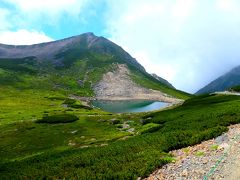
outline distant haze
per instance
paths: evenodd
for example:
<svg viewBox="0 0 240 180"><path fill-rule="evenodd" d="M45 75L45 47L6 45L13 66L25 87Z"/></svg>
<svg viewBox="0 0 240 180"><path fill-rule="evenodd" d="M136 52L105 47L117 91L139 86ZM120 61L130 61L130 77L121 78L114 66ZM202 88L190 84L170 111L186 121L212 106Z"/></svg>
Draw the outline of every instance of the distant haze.
<svg viewBox="0 0 240 180"><path fill-rule="evenodd" d="M91 31L98 35L105 36L121 46L140 62L146 69L149 73L155 73L171 82L176 88L190 92L195 92L202 87L219 76L225 73L235 66L240 65L240 53L239 49L240 45L240 1L236 0L130 0L102 0L98 1L86 0L73 0L69 1L65 0L51 0L44 2L41 0L32 1L24 0L2 0L0 7L0 43L17 44L28 44L59 39L69 36L84 33L82 32Z"/></svg>

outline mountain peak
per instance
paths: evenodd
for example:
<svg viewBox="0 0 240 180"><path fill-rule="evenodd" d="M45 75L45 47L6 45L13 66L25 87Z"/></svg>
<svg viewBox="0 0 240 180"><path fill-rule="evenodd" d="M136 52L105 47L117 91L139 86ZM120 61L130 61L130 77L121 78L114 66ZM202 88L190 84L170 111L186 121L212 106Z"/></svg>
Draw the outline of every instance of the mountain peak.
<svg viewBox="0 0 240 180"><path fill-rule="evenodd" d="M49 61L56 62L63 61L62 56L70 58L72 62L77 59L82 58L87 52L92 53L112 56L116 62L120 62L130 64L138 68L142 71L146 70L129 54L123 49L119 46L111 41L103 37L96 36L93 32L88 32L83 34L59 40L46 43L42 43L38 44L21 46L5 45L4 44L0 45L0 58L17 58L34 57L39 60L44 61Z"/></svg>
<svg viewBox="0 0 240 180"><path fill-rule="evenodd" d="M166 80L158 76L158 75L154 73L152 74L151 75L151 76L158 80L160 82L171 88L175 89L175 87L170 83Z"/></svg>
<svg viewBox="0 0 240 180"><path fill-rule="evenodd" d="M223 75L211 82L207 85L201 89L197 92L195 93L198 94L210 93L218 91L223 91L228 89L234 86L240 85L240 66L237 66L230 71Z"/></svg>
<svg viewBox="0 0 240 180"><path fill-rule="evenodd" d="M91 36L97 36L92 32L87 32L80 35Z"/></svg>

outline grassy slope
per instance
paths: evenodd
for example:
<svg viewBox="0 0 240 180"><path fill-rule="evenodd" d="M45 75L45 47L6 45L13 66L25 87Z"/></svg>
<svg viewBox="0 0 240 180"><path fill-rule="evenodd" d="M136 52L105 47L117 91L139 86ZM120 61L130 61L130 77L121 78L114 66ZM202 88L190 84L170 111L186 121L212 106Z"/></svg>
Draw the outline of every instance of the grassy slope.
<svg viewBox="0 0 240 180"><path fill-rule="evenodd" d="M154 78L148 74L145 74L141 72L135 68L132 67L131 70L132 73L131 76L134 81L144 87L151 89L158 90L172 96L180 99L184 99L184 100L188 99L193 96L185 92L171 88L162 83L161 83Z"/></svg>
<svg viewBox="0 0 240 180"><path fill-rule="evenodd" d="M9 160L19 158L21 159L36 153L40 153L54 149L68 149L72 147L68 145L70 142L75 144L74 146L78 147L91 144L97 145L123 137L127 135L131 135L131 133L123 132L116 130L114 125L111 125L108 120L114 117L110 114L96 109L90 110L83 108L69 108L62 105L66 98L62 94L46 92L45 91L23 90L19 91L13 88L7 87L0 87L0 137L1 141L0 146L1 161ZM73 114L80 118L78 121L72 123L60 124L42 124L36 123L36 120L48 115L54 115L57 114ZM121 117L117 118L121 120Z"/></svg>
<svg viewBox="0 0 240 180"><path fill-rule="evenodd" d="M84 51L80 49L73 50L57 56L62 57L64 66L53 67L55 66L47 62L40 62L33 59L35 58L11 59L0 59L0 85L10 85L18 89L39 89L47 91L57 91L65 94L75 94L81 96L94 96L94 93L91 87L91 85L101 80L103 74L116 68L111 63L125 63L119 58L110 56L106 54L102 55L89 51ZM191 95L168 87L165 84L161 83L151 76L137 69L136 67L129 65L132 73L131 78L137 83L144 87L162 91L162 92L181 99L188 99Z"/></svg>
<svg viewBox="0 0 240 180"><path fill-rule="evenodd" d="M44 91L56 91L60 93L65 95L70 94L74 94L82 96L93 96L94 93L91 87L91 82L95 83L101 79L103 73L107 72L111 69L111 65L105 65L101 68L96 67L92 67L92 63L87 59L77 59L76 61L72 62L71 66L66 64L66 66L62 67L55 68L53 64L50 64L46 62L38 62L33 59L14 59L0 60L0 85L10 86L20 90L32 90L32 89ZM98 56L93 59L98 62L103 61L104 57Z"/></svg>
<svg viewBox="0 0 240 180"><path fill-rule="evenodd" d="M133 179L139 176L146 176L156 168L172 159L165 153L170 150L198 143L202 141L216 136L227 130L226 126L240 122L240 96L226 96L216 95L214 96L202 96L187 100L182 106L173 109L152 113L146 113L135 115L105 115L99 112L97 117L87 116L84 118L80 115L83 110L75 110L71 113L77 114L80 118L78 121L62 125L37 124L31 121L14 123L9 122L1 125L0 137L1 157L3 158L0 164L0 178L14 178L60 178L97 179ZM155 128L155 132L141 134L130 138L124 141L108 140L107 139L126 135L126 132L117 131L115 127L104 120L111 118L120 118L121 121L132 120L133 124L137 131L146 131L145 126L139 123L140 118L146 119L146 122L151 124L148 126L155 127L153 123L159 124L161 128ZM86 136L87 139L86 144L91 143L91 138L93 137L100 141L109 143L109 146L99 147L91 147L82 149L77 147L84 144L80 136ZM79 139L75 142L79 145L74 148L70 148L67 144L71 139ZM74 130L79 130L76 134L68 133ZM1 111L4 104L0 103ZM9 114L2 110L2 114Z"/></svg>

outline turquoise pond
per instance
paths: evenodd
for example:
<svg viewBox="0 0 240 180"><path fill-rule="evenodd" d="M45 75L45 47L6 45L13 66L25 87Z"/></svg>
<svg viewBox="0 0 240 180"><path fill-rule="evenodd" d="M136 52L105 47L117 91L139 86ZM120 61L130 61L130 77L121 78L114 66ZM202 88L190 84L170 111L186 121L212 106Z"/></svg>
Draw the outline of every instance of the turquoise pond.
<svg viewBox="0 0 240 180"><path fill-rule="evenodd" d="M141 100L133 100L115 101L96 100L92 101L91 100L91 105L95 107L99 108L105 111L115 113L120 113L145 112L149 111L158 110L167 106L169 103L155 101Z"/></svg>

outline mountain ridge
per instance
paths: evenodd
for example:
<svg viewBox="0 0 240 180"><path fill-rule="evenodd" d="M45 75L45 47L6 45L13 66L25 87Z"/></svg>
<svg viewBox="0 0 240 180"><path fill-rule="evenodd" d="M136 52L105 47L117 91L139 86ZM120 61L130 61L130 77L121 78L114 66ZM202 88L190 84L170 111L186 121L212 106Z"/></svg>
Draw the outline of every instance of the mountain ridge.
<svg viewBox="0 0 240 180"><path fill-rule="evenodd" d="M145 71L144 67L142 66L133 58L125 51L119 46L111 41L101 36L99 37L90 32L83 34L66 38L59 40L30 45L10 45L0 44L0 58L25 58L27 53L28 54L29 54L40 59L48 60L57 59L56 55L63 52L67 50L67 48L65 47L75 48L71 46L74 46L79 43L83 46L88 46L83 48L89 49L94 48L95 51L99 48L99 40L101 44L102 43L110 43L110 45L113 45L117 47L120 52L121 50L126 59L132 61L132 64L136 65L144 71Z"/></svg>
<svg viewBox="0 0 240 180"><path fill-rule="evenodd" d="M223 91L227 90L232 87L235 86L240 85L240 66L237 66L221 76L211 82L207 85L196 92L196 94L210 93L218 91Z"/></svg>
<svg viewBox="0 0 240 180"><path fill-rule="evenodd" d="M134 58L122 48L106 38L96 36L92 33L86 33L56 41L45 43L30 45L23 45L17 46L0 44L0 68L4 68L20 78L22 82L21 84L30 88L40 87L39 88L47 87L54 90L63 90L69 93L76 93L82 96L94 96L93 86L102 79L103 75L108 72L114 72L115 66L117 64L126 64L129 70L131 78L138 84L148 89L153 89L178 98L187 98L189 94L177 90L171 87L167 81L161 81L153 77L145 71L145 68ZM19 74L20 69L22 73L26 70L30 72L35 72L37 76L31 76L27 74ZM18 85L18 89L24 87L19 85L19 81L13 82ZM25 76L29 76L27 81ZM10 78L9 82L14 80Z"/></svg>

